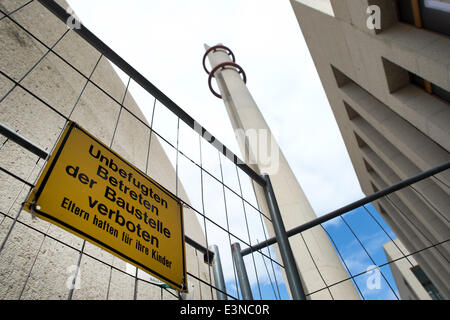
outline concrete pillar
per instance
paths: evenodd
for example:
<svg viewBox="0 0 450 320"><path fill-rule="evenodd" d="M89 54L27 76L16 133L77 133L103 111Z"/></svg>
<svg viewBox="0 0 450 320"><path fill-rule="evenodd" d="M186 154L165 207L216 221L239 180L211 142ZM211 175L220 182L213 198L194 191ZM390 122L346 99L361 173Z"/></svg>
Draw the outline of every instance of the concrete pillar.
<svg viewBox="0 0 450 320"><path fill-rule="evenodd" d="M268 125L239 73L234 68L228 68L216 71L214 75L218 85L234 130L239 132L238 137L244 132L248 133L245 139L238 139L239 144L245 161L257 172L261 174L265 173L269 174L277 199L284 222L287 230L316 218L315 214L289 165L272 134ZM317 227L301 234L290 238L291 245L307 293L314 291L344 279L348 276L325 232L321 227ZM360 299L358 294L350 281L333 288L333 299ZM223 62L231 62L230 56L223 50L209 52L208 57L212 68ZM267 212L266 203L262 189L255 186L258 202L263 212ZM312 262L305 243L309 249L317 267ZM269 233L273 234L271 226L267 226ZM271 150L270 154L263 154L267 150ZM326 283L324 284L320 275L322 276ZM206 51L210 48L205 44ZM254 134L260 138L254 139Z"/></svg>

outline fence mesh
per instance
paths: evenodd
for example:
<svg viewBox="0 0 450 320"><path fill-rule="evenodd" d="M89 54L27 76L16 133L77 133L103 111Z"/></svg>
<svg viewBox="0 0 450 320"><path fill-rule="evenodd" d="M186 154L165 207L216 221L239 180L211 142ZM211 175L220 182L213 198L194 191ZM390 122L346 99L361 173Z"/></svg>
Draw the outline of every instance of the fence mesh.
<svg viewBox="0 0 450 320"><path fill-rule="evenodd" d="M185 203L186 234L207 248L216 244L219 248L226 285L226 294L229 300L242 298L231 254L231 244L237 242L245 249L269 238L270 214L261 211L254 190L260 187L249 175L200 135L182 118L172 112L165 101L161 101L113 63L36 1L3 1L0 5L0 36L2 40L0 66L0 122L50 153L68 120L75 121L140 169L182 199ZM123 262L93 245L50 224L33 218L22 210L22 204L46 161L0 135L0 296L4 299L84 299L214 299L218 289L215 285L211 265L203 261L203 253L187 244L189 296L184 296L134 267ZM335 290L344 283L352 282L362 299L401 299L391 268L412 270L417 274L417 260L422 261L429 255L448 262L448 234L432 235L424 233L423 222L406 212L402 200L404 192L419 194L425 204L431 206L418 187L414 185L378 200L374 205L366 205L316 227L325 230L349 276L336 282L330 281L326 271L318 269L313 250L309 250L310 229L290 240L302 242L309 255L309 261L297 261L314 267L320 280L315 287L308 287L307 298L335 298ZM255 299L290 299L283 275L283 266L277 256L277 246L273 245L247 255L244 259ZM390 221L384 210L397 210L404 224L413 230L421 232L428 245L421 246L412 239L415 251L408 252L385 221ZM426 283L428 291L433 298L440 298L439 293ZM439 177L431 177L430 182L435 183ZM170 164L170 171L163 163Z"/></svg>

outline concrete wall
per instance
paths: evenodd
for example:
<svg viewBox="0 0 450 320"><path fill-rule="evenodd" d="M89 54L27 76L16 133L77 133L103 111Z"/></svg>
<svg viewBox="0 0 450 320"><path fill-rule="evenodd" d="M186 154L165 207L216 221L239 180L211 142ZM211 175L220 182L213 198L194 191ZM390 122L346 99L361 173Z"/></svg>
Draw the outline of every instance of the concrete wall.
<svg viewBox="0 0 450 320"><path fill-rule="evenodd" d="M52 149L66 121L44 104L46 103L78 123L106 144L111 145L114 150L171 191L175 192L176 177L175 171L155 135L151 138L150 156L151 160L146 168L149 139L149 130L140 122L124 110L121 115L113 142L112 137L121 106L85 79L89 77L119 103L123 99L126 87L108 61L71 30L55 45L56 41L69 29L36 1L11 15L21 24L80 71L85 77L81 75L7 18L0 17L0 69L44 101L40 101L18 86L0 103L0 122L6 125L48 151ZM19 212L21 202L25 199L28 191L20 182L0 172L0 242L3 242L11 228L14 217L18 216L18 220L11 232L0 255L0 299L67 299L69 294L67 282L71 275L71 266L77 266L80 254L75 250L83 247L83 240L49 223L33 218L26 212ZM137 271L132 266L87 242L82 250L96 259L83 254L80 261L81 270L81 286L73 292L73 299L132 299L136 295L136 299L176 299L170 294L141 280L149 280L148 276L139 270L137 283L133 277ZM44 162L27 151L10 141L5 142L3 135L0 139L0 165L33 184ZM202 255L187 245L187 270L209 283L209 272ZM188 236L206 246L202 230L194 213L185 208L185 229ZM211 289L189 276L190 293L188 297L192 299L211 299ZM148 123L132 97L129 93L125 98L124 105L143 121ZM1 0L0 9L6 12L10 12L26 2L18 0ZM5 77L0 74L0 98L15 86ZM179 182L179 196L188 199L184 189ZM22 78L37 63L36 67L23 80ZM128 274L110 268L107 264L112 265ZM64 1L58 1L64 8L68 7ZM95 72L91 73L98 62Z"/></svg>

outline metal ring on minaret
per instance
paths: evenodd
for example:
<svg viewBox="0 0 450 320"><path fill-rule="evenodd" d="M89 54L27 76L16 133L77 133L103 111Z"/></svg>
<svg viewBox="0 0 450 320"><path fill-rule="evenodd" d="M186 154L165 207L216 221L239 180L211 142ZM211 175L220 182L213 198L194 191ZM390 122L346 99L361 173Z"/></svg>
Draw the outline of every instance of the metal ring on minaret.
<svg viewBox="0 0 450 320"><path fill-rule="evenodd" d="M213 90L212 85L212 79L214 76L215 72L219 70L220 69L227 69L226 67L230 67L228 69L237 69L236 71L240 74L242 74L243 80L245 84L247 81L246 75L243 69L237 64L233 62L223 62L214 67L212 71L209 73L208 84L211 91L215 96L221 99L222 99L222 96Z"/></svg>
<svg viewBox="0 0 450 320"><path fill-rule="evenodd" d="M234 54L229 48L223 45L215 45L207 50L204 55L203 60L203 65L204 69L209 76L210 73L206 66L206 59L209 53L213 51L217 51L218 49L222 49L226 51L226 52L231 58L233 62L236 62Z"/></svg>

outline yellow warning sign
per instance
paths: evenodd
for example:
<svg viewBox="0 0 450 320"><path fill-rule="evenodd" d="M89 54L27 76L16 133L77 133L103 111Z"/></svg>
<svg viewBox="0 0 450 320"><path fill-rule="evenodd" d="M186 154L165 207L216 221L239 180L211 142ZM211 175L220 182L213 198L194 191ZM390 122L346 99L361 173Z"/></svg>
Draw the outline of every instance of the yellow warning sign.
<svg viewBox="0 0 450 320"><path fill-rule="evenodd" d="M75 123L69 121L27 202L26 210L79 236L160 279L178 290L185 291L187 287L186 280L185 251L182 204L179 199L107 147Z"/></svg>

